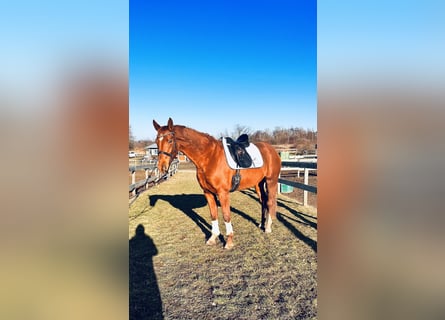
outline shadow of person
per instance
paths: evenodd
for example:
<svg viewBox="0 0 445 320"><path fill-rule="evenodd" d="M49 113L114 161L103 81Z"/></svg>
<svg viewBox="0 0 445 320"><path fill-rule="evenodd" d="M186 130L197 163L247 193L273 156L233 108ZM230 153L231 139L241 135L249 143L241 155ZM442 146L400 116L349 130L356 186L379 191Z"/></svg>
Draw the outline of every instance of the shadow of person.
<svg viewBox="0 0 445 320"><path fill-rule="evenodd" d="M153 258L158 252L156 247L153 241L145 232L143 225L139 224L136 229L135 234L129 241L129 320L150 319L163 319L162 308L162 303L159 289L153 265Z"/></svg>

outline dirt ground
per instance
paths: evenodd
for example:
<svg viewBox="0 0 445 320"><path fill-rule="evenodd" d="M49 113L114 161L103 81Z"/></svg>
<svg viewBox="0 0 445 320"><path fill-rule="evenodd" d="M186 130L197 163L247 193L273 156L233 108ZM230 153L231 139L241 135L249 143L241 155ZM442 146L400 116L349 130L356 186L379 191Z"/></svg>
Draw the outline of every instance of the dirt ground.
<svg viewBox="0 0 445 320"><path fill-rule="evenodd" d="M235 234L234 240L235 246L231 251L223 249L226 231L220 214L221 234L215 246L208 246L204 243L211 233L211 223L207 203L193 171L189 166L183 166L181 170L169 179L141 194L131 206L129 212L129 241L130 319L317 319L317 209L302 206L286 195L278 195L278 214L272 225L272 233L264 233L259 227L261 208L253 188L230 194L231 217Z"/></svg>

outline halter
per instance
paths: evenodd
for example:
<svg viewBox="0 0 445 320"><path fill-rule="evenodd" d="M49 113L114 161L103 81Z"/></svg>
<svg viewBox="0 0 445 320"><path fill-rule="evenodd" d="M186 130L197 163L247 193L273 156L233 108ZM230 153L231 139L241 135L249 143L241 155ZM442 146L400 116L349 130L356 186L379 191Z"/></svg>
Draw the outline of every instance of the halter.
<svg viewBox="0 0 445 320"><path fill-rule="evenodd" d="M160 154L164 154L168 156L173 159L174 158L173 153L177 153L176 139L174 137L175 133L171 131L172 132L170 132L160 135L157 136L157 139L159 139L159 141L163 141L162 140L165 136L172 135L173 137L173 142L174 144L173 149L171 154L165 151L160 150L158 151L158 155Z"/></svg>

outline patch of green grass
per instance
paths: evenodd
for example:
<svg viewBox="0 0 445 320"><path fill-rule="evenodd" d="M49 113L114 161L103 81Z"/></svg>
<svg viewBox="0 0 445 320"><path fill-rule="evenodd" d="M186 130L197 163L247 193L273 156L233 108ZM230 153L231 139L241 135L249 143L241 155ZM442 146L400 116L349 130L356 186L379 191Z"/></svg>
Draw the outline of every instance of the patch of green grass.
<svg viewBox="0 0 445 320"><path fill-rule="evenodd" d="M260 205L253 190L231 193L231 204L235 246L231 251L224 250L222 241L213 247L205 245L206 237L210 235L210 214L201 189L193 172L178 172L174 177L142 194L131 206L129 214L129 238L134 238L136 228L140 225L144 228L145 237L150 237L156 250L156 255L141 258L131 253L151 251L141 246L130 250L130 314L134 308L144 308L143 304L157 303L152 295L160 294L158 302L165 319L315 319L317 315L317 297L316 274L317 268L316 241L317 211L313 208L305 208L286 196L279 196L277 219L273 222L271 235L264 233L258 227L260 220ZM226 234L220 210L220 223L221 233ZM142 283L154 275L157 282ZM139 289L132 292L132 287Z"/></svg>

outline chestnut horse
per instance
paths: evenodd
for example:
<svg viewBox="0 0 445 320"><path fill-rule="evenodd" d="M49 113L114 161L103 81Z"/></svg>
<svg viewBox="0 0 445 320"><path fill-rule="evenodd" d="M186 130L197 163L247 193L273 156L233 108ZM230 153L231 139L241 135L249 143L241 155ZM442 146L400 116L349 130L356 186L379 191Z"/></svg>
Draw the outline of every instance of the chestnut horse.
<svg viewBox="0 0 445 320"><path fill-rule="evenodd" d="M216 245L216 239L220 234L218 223L218 212L216 198L217 196L221 206L226 229L227 238L225 248L230 250L233 246L233 228L231 223L230 202L229 194L235 171L228 166L224 152L222 142L209 135L181 125L174 125L170 117L166 126L161 126L153 119L153 125L157 132L156 142L158 147L158 168L161 175L167 172L172 161L177 155L178 151L183 152L195 165L197 169L197 179L203 191L209 207L212 221L212 235L207 241L207 245ZM261 226L267 234L271 231L272 219L276 217L278 179L281 168L281 160L274 148L270 144L263 142L254 143L259 149L262 155L264 163L262 167L245 169L240 170L241 180L237 190L240 190L255 186L262 208Z"/></svg>

